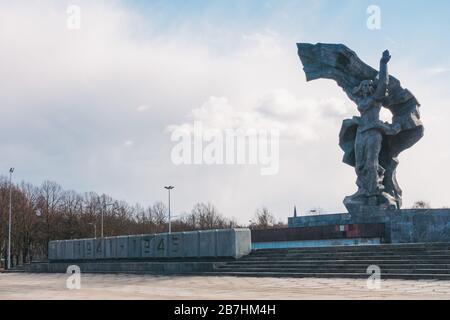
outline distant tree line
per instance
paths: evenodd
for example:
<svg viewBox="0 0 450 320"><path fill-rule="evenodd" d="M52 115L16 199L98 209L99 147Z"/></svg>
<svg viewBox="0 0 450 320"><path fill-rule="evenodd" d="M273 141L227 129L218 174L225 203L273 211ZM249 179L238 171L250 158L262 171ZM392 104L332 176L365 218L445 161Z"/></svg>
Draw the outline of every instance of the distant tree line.
<svg viewBox="0 0 450 320"><path fill-rule="evenodd" d="M59 239L72 239L94 237L95 233L100 238L101 226L101 215L104 215L104 236L113 236L129 234L149 234L167 232L168 228L168 211L166 205L159 201L147 207L143 207L139 204L131 205L124 201L116 200L105 194L100 195L94 192L80 193L70 190L65 190L57 183L50 181L45 181L39 186L23 182L19 184L12 184L12 222L11 261L13 265L45 258L47 254L48 241ZM172 218L172 232L212 229L219 229L240 227L236 220L224 217L211 203L196 203L190 212ZM0 255L4 260L7 254L9 195L9 178L0 175ZM272 214L265 208L256 212L256 217L249 225L253 228L271 228L277 226Z"/></svg>

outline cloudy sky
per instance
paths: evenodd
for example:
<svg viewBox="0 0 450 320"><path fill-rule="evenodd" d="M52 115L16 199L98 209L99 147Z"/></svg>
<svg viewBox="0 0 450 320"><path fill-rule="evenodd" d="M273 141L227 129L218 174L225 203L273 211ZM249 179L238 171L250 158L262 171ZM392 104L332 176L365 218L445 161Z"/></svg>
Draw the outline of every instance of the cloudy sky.
<svg viewBox="0 0 450 320"><path fill-rule="evenodd" d="M448 89L450 75L449 8L448 0L424 1L299 0L295 1L188 1L89 1L0 1L0 151L0 168L5 175L11 165L17 168L13 178L38 184L47 179L59 182L66 189L106 193L116 198L145 205L167 198L163 185L176 185L173 195L173 212L187 212L197 201L210 201L224 214L245 223L253 215L256 208L265 205L282 221L291 215L294 203L300 212L319 206L329 213L344 211L343 198L356 190L354 169L343 164L337 136L343 119L357 114L356 108L333 82L324 80L307 83L296 52L296 42L344 43L375 68L383 50L389 48L392 55L390 71L420 100L427 135L415 147L401 154L398 178L404 192L405 207L422 198L435 206L450 206L449 188L450 174L450 93ZM280 161L278 174L263 177L256 165L175 165L170 158L174 142L170 140L173 128L191 125L198 120L209 127L221 130L228 127L280 129ZM367 29L367 6L377 4L381 10L381 30ZM80 30L67 28L71 14L66 11L71 4L81 9Z"/></svg>

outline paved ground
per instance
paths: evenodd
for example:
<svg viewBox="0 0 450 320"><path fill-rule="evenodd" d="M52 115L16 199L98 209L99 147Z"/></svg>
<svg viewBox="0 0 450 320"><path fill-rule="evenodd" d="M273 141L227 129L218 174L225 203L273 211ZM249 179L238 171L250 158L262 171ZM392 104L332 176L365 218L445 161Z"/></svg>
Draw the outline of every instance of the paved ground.
<svg viewBox="0 0 450 320"><path fill-rule="evenodd" d="M446 299L450 299L450 281L433 281L381 280L381 289L369 290L366 284L366 280L346 279L323 279L305 278L301 279L273 278L199 277L201 276L171 277L144 275L135 275L113 274L105 275L95 274L83 274L81 278L81 290L69 290L66 286L67 274L52 274L0 273L0 300L9 299L276 299Z"/></svg>

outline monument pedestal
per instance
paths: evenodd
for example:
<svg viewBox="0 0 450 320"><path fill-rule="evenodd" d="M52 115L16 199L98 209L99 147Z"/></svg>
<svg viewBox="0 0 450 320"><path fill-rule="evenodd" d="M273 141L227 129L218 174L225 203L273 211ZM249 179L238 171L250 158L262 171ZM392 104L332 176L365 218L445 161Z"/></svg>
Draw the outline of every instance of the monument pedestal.
<svg viewBox="0 0 450 320"><path fill-rule="evenodd" d="M288 224L290 228L298 228L325 227L333 225L342 225L377 224L384 224L384 236L381 242L388 243L415 243L438 242L450 242L450 209L405 209L401 210L370 211L350 214L346 213L342 214L327 214L310 216L292 217L288 219Z"/></svg>

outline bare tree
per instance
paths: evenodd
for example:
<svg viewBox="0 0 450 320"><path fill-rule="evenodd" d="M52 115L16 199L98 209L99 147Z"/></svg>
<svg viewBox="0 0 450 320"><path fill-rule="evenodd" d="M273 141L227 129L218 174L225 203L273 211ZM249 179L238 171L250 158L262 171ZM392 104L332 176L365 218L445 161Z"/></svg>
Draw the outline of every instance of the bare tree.
<svg viewBox="0 0 450 320"><path fill-rule="evenodd" d="M42 213L45 221L46 229L46 247L50 240L56 239L58 235L58 228L56 228L56 217L59 207L61 200L62 194L62 190L61 186L54 182L49 181L45 181L40 188L40 196L42 200L43 204L43 211Z"/></svg>
<svg viewBox="0 0 450 320"><path fill-rule="evenodd" d="M256 212L251 227L257 229L267 229L272 228L275 224L276 223L275 216L271 213L267 207L263 206L262 208L256 210Z"/></svg>
<svg viewBox="0 0 450 320"><path fill-rule="evenodd" d="M209 229L220 229L225 228L227 224L226 220L211 203L198 203L194 205L194 206L191 212L191 216L190 220L194 223L193 227L196 229L202 229L200 230Z"/></svg>
<svg viewBox="0 0 450 320"><path fill-rule="evenodd" d="M166 225L168 221L168 210L165 204L164 203L159 201L154 203L151 208L151 212L153 221L157 229L157 232L166 230Z"/></svg>
<svg viewBox="0 0 450 320"><path fill-rule="evenodd" d="M216 229L220 229L231 228L237 226L237 222L234 220L230 220L226 218L219 212L215 206L210 203L196 203L189 214L185 214L176 222L180 227L185 230L195 230Z"/></svg>

